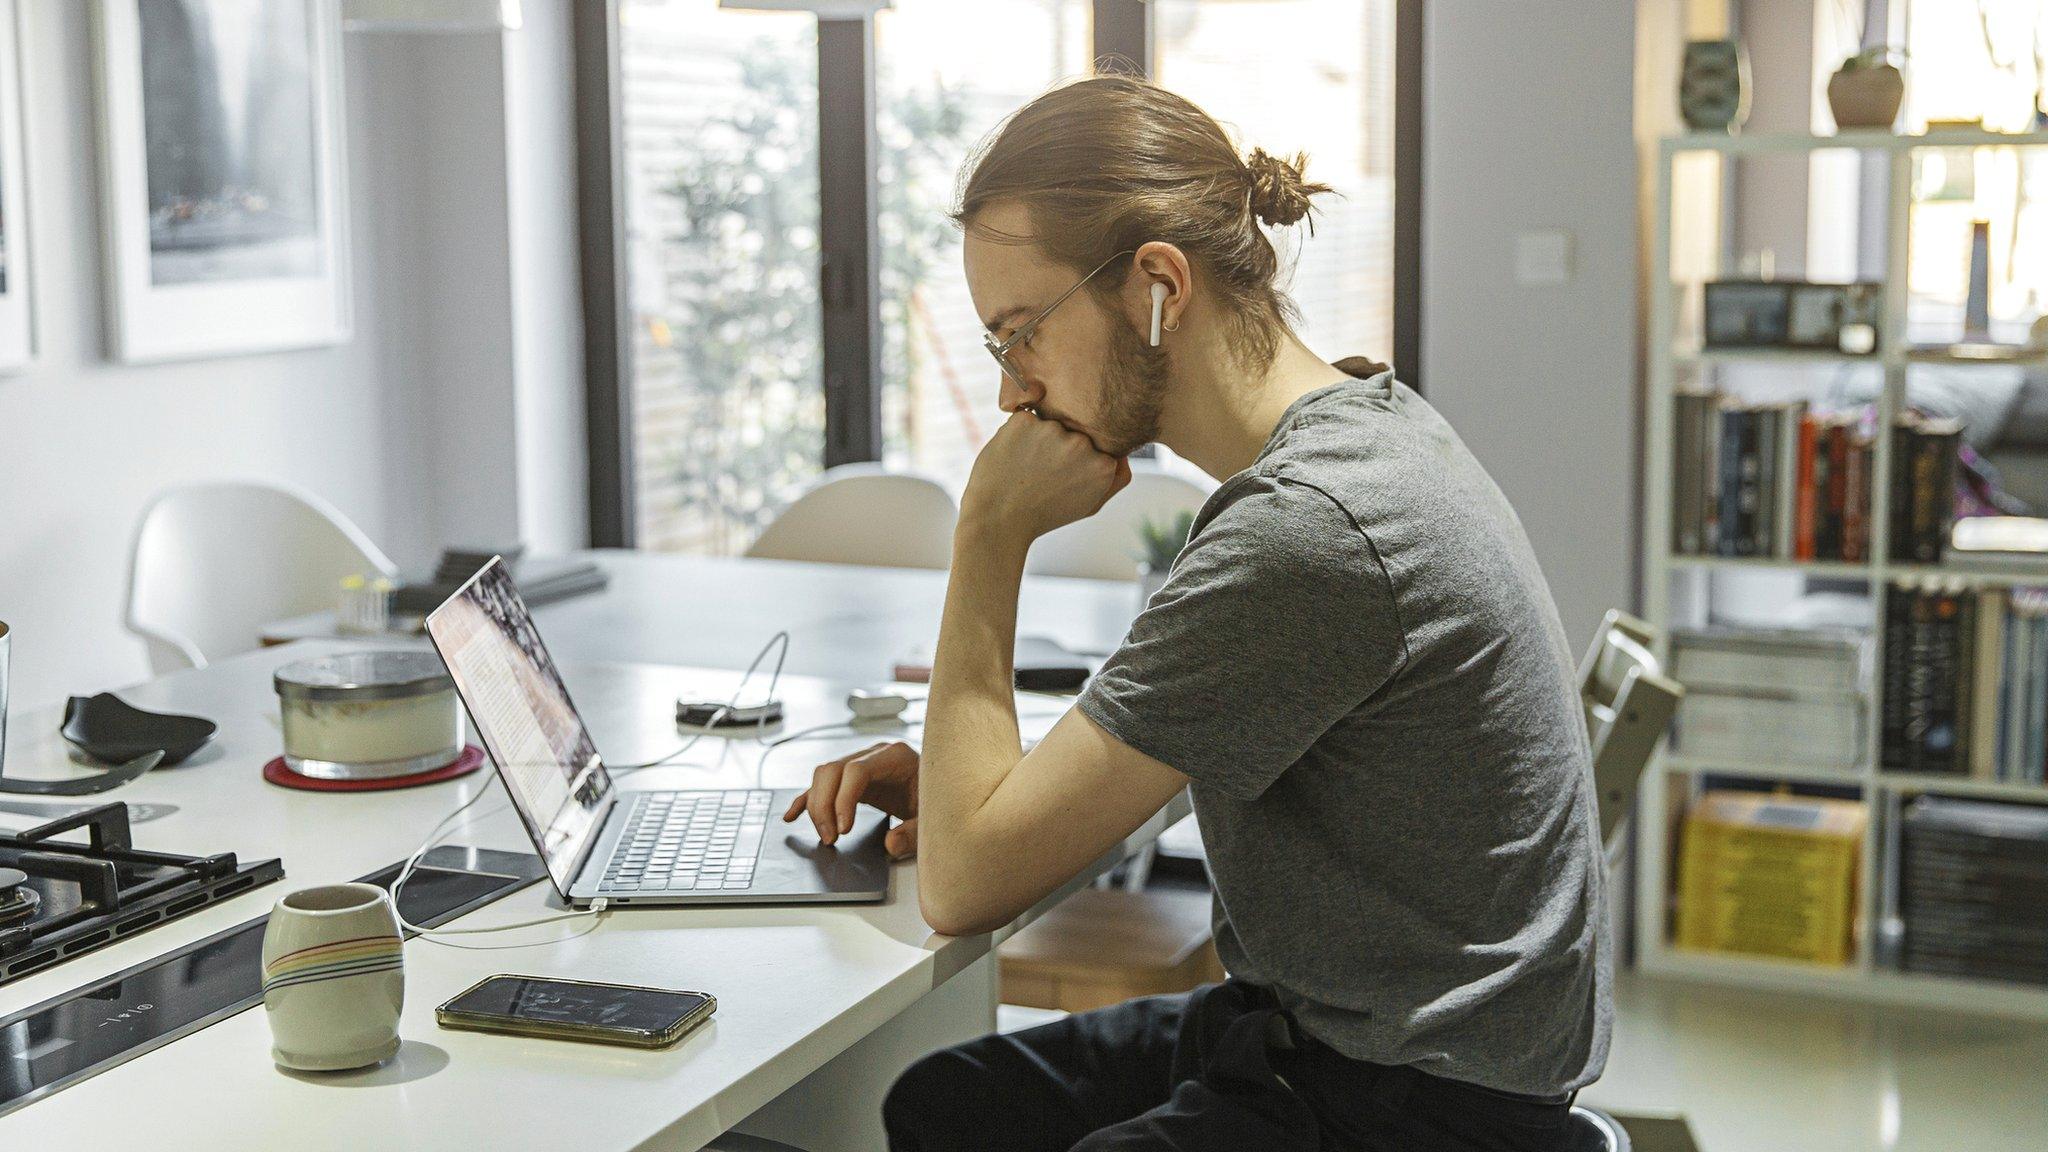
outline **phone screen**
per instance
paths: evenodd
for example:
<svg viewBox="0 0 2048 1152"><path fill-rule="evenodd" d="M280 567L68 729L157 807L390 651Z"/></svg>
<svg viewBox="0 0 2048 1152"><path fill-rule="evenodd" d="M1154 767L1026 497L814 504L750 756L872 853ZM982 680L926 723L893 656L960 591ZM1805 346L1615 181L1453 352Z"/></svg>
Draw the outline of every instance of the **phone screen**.
<svg viewBox="0 0 2048 1152"><path fill-rule="evenodd" d="M496 976L445 1005L449 1012L522 1019L659 1035L701 1007L710 997L696 992L590 984L525 976Z"/></svg>

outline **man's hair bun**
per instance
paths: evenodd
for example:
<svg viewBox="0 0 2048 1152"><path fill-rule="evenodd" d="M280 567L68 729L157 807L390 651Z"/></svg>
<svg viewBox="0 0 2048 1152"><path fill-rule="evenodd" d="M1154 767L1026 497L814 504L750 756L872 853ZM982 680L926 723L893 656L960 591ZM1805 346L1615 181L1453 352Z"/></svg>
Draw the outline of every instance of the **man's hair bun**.
<svg viewBox="0 0 2048 1152"><path fill-rule="evenodd" d="M1250 184L1249 207L1255 218L1269 226L1284 227L1293 225L1309 216L1313 208L1311 196L1331 191L1328 185L1306 182L1302 175L1307 163L1306 153L1297 153L1292 161L1272 155L1255 146L1245 161Z"/></svg>

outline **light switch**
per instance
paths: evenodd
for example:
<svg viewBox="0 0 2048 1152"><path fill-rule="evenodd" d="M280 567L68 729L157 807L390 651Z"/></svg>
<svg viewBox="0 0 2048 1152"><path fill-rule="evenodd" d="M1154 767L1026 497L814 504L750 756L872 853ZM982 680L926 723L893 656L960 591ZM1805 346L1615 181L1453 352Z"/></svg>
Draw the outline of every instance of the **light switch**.
<svg viewBox="0 0 2048 1152"><path fill-rule="evenodd" d="M1567 283L1572 277L1572 238L1569 232L1562 230L1543 230L1521 233L1515 241L1515 275L1517 283L1524 285L1554 285Z"/></svg>

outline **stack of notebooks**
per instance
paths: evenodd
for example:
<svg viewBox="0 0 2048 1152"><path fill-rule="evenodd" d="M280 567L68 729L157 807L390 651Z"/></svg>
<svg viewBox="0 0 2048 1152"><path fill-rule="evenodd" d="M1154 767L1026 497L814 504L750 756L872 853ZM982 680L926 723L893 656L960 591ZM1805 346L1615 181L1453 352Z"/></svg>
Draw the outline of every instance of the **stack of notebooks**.
<svg viewBox="0 0 2048 1152"><path fill-rule="evenodd" d="M1732 791L1708 791L1689 810L1683 823L1676 914L1676 943L1680 948L1765 956L1832 965L1847 965L1854 954L1858 865L1867 814L1862 802Z"/></svg>
<svg viewBox="0 0 2048 1152"><path fill-rule="evenodd" d="M1694 390L1676 395L1672 548L1675 554L1859 562L1870 559L1874 448L1866 409L1814 414L1805 402L1748 404L1716 392ZM1952 518L1956 457L1962 426L1953 420L1934 420L1908 413L1895 425L1891 492L1893 559L1925 562L1940 560Z"/></svg>
<svg viewBox="0 0 2048 1152"><path fill-rule="evenodd" d="M1900 910L1904 928L1902 966L1909 971L1975 978L2048 984L2048 808L1923 796L1908 803L1901 823Z"/></svg>
<svg viewBox="0 0 2048 1152"><path fill-rule="evenodd" d="M503 549L445 549L431 579L407 583L396 590L391 611L398 616L424 616L434 610L495 556L500 556L522 598L533 607L604 588L609 578L592 560L575 558L527 558L522 547L517 545Z"/></svg>
<svg viewBox="0 0 2048 1152"><path fill-rule="evenodd" d="M1987 781L2042 783L2048 760L2048 588L1971 589L1949 579L1895 582L1888 591L1880 680L1881 765L1888 771L1960 775Z"/></svg>
<svg viewBox="0 0 2048 1152"><path fill-rule="evenodd" d="M1687 689L1678 711L1674 746L1684 757L1767 768L1774 765L1852 770L1860 762L1870 647L1867 633L1842 630L1765 630L1718 628L1675 630L1672 635L1673 674Z"/></svg>

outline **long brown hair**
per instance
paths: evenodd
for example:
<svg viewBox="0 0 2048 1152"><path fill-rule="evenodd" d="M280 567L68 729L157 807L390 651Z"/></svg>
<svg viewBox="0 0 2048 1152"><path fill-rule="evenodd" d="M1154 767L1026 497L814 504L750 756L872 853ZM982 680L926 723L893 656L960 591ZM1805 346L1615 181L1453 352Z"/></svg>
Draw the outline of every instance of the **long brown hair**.
<svg viewBox="0 0 2048 1152"><path fill-rule="evenodd" d="M1249 367L1264 367L1274 356L1280 332L1299 312L1276 284L1279 259L1260 223L1286 228L1311 217L1313 196L1332 191L1327 185L1304 181L1305 153L1286 159L1255 148L1242 159L1221 126L1195 104L1154 84L1129 76L1098 76L1052 89L1014 112L981 146L965 168L954 220L964 228L1001 243L1036 243L1057 261L1084 272L1117 254L1156 240L1176 244L1208 278L1208 287L1233 325L1231 346ZM1021 203L1032 222L1032 236L1005 235L976 222L977 213L992 203ZM1105 300L1115 293L1119 278L1105 275L1090 288Z"/></svg>

